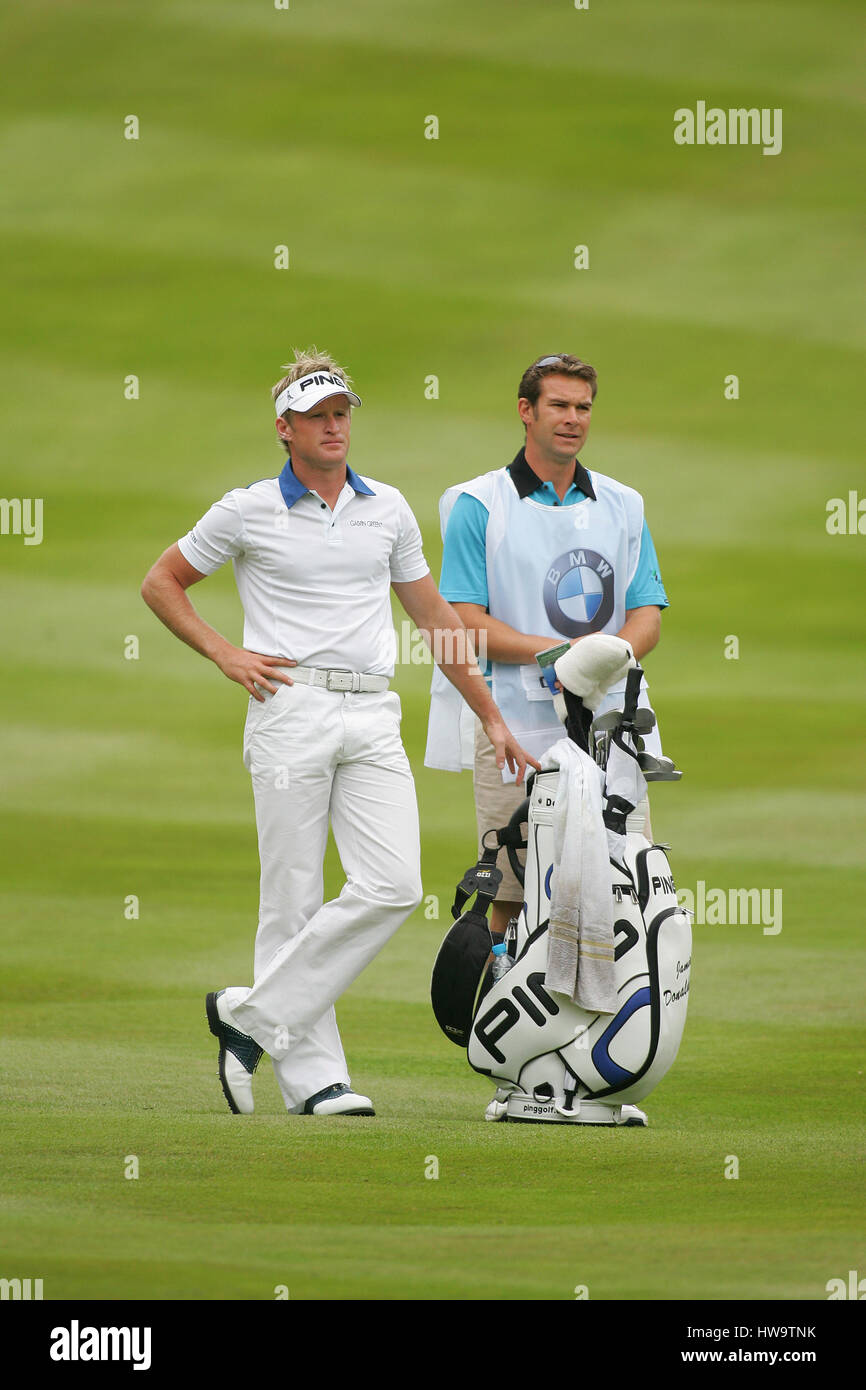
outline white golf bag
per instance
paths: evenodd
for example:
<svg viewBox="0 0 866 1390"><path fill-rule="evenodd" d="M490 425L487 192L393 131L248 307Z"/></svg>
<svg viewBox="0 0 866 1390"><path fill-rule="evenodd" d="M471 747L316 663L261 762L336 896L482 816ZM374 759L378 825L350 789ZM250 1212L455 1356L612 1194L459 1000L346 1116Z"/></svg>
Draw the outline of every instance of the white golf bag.
<svg viewBox="0 0 866 1390"><path fill-rule="evenodd" d="M437 1020L452 1040L466 1046L469 1065L498 1084L501 1112L487 1117L526 1122L644 1124L646 1119L633 1105L651 1092L675 1061L685 1023L691 959L690 916L679 907L666 849L625 828L634 806L604 787L604 825L621 833L611 835L610 882L613 899L615 1012L587 1012L566 995L546 988L551 882L555 869L553 819L560 773L553 769L533 775L526 810L520 809L460 885L453 915L459 918L443 943L434 969L432 995ZM589 729L590 712L569 694L568 735L607 767L612 745L638 762L645 780L675 780L681 775L670 761L644 754L641 734L656 722L652 711L635 709L642 672L636 666L629 674L624 711L607 714ZM492 941L486 915L500 876L493 863L502 844L520 878L516 848L525 843L524 900L509 953L515 963L494 983L489 964ZM475 910L463 911L471 892L479 894ZM525 842L518 826L528 824ZM454 989L459 974L463 989Z"/></svg>

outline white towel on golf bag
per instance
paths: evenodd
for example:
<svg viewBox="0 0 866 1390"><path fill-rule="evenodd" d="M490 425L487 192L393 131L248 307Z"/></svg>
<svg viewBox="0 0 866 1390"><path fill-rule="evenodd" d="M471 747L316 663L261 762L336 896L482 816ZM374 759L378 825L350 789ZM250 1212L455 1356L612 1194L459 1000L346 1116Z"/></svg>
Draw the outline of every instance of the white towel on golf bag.
<svg viewBox="0 0 866 1390"><path fill-rule="evenodd" d="M616 742L611 741L608 751L605 775L605 795L607 799L618 797L628 803L627 815L631 813L646 797L647 785L630 740L626 738L626 749L621 748ZM608 829L607 836L610 857L622 867L627 837Z"/></svg>
<svg viewBox="0 0 866 1390"><path fill-rule="evenodd" d="M540 760L543 771L558 768L560 772L552 824L554 856L552 877L546 982L547 988L564 994L584 1010L613 1014L617 1007L614 968L614 928L609 853L602 813L602 772L594 760L565 737L552 746Z"/></svg>

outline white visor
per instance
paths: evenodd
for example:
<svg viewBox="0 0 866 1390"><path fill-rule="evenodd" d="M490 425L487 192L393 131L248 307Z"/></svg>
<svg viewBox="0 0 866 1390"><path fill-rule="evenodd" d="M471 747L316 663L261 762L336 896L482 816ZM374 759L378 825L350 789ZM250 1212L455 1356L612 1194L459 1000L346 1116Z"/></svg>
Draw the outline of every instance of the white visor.
<svg viewBox="0 0 866 1390"><path fill-rule="evenodd" d="M306 375L289 384L276 399L275 406L277 416L281 416L288 410L305 413L325 398L338 394L345 394L353 406L362 405L361 399L347 387L346 383L337 375L324 371L320 371Z"/></svg>

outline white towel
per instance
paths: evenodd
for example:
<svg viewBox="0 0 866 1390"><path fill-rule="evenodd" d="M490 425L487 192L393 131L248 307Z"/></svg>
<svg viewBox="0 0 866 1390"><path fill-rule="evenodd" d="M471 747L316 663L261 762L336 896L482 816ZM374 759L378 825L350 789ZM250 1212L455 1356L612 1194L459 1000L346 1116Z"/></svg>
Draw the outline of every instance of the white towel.
<svg viewBox="0 0 866 1390"><path fill-rule="evenodd" d="M554 869L552 876L546 986L565 995L585 1010L612 1014L617 1008L614 968L614 931L610 869L607 840L602 814L602 772L591 758L566 737L552 746L540 761L544 770L559 768L560 774L553 817Z"/></svg>

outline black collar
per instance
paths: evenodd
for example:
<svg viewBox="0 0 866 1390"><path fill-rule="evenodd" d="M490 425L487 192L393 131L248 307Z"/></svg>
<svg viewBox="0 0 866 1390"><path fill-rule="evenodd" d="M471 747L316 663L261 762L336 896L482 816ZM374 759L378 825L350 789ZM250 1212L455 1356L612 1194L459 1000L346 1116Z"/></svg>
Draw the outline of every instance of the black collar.
<svg viewBox="0 0 866 1390"><path fill-rule="evenodd" d="M507 469L521 501L543 485L541 481L526 460L525 448L522 448ZM574 476L572 482L590 499L597 500L593 487L586 470L576 458Z"/></svg>

